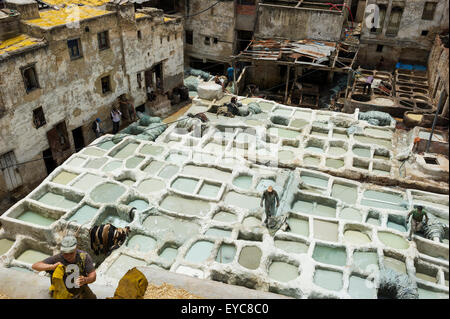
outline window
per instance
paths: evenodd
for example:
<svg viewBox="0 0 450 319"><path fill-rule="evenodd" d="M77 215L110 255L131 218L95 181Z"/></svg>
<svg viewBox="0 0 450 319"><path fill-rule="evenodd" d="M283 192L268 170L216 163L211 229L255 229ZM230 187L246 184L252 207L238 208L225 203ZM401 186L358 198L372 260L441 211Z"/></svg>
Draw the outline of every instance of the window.
<svg viewBox="0 0 450 319"><path fill-rule="evenodd" d="M213 38L213 43L216 44L218 43L218 38Z"/></svg>
<svg viewBox="0 0 450 319"><path fill-rule="evenodd" d="M377 45L376 52L382 52L383 51L383 47L385 46L382 45Z"/></svg>
<svg viewBox="0 0 450 319"><path fill-rule="evenodd" d="M108 31L106 31L98 33L98 40L99 50L102 50L107 49L110 47L109 44L109 38Z"/></svg>
<svg viewBox="0 0 450 319"><path fill-rule="evenodd" d="M75 59L82 57L81 48L81 43L79 37L78 39L74 39L70 40L67 41L69 52L70 57L72 60Z"/></svg>
<svg viewBox="0 0 450 319"><path fill-rule="evenodd" d="M204 42L205 45L210 45L210 37L205 37Z"/></svg>
<svg viewBox="0 0 450 319"><path fill-rule="evenodd" d="M34 110L33 111L33 122L36 129L46 124L46 121L42 106L36 109Z"/></svg>
<svg viewBox="0 0 450 319"><path fill-rule="evenodd" d="M185 33L186 40L186 44L191 44L192 46L193 42L193 31L190 31L186 30Z"/></svg>
<svg viewBox="0 0 450 319"><path fill-rule="evenodd" d="M433 20L434 18L435 11L437 6L437 3L435 2L426 2L424 6L424 8L422 18L424 20Z"/></svg>
<svg viewBox="0 0 450 319"><path fill-rule="evenodd" d="M394 7L391 12L390 19L388 27L386 31L386 35L389 36L396 36L398 33L400 26L403 12L403 8L399 7Z"/></svg>
<svg viewBox="0 0 450 319"><path fill-rule="evenodd" d="M102 93L104 94L110 92L111 92L110 79L110 77L108 76L106 76L102 78L101 79Z"/></svg>
<svg viewBox="0 0 450 319"><path fill-rule="evenodd" d="M170 36L171 35L167 36L167 42L170 42Z"/></svg>
<svg viewBox="0 0 450 319"><path fill-rule="evenodd" d="M423 30L421 33L422 36L427 36L429 33L429 31L427 30Z"/></svg>
<svg viewBox="0 0 450 319"><path fill-rule="evenodd" d="M138 29L137 34L138 39L141 39L142 38L141 33L140 29L139 31Z"/></svg>
<svg viewBox="0 0 450 319"><path fill-rule="evenodd" d="M22 74L26 91L28 93L40 87L39 86L39 85L36 73L35 67L33 64L32 66L28 66L23 68L22 70Z"/></svg>

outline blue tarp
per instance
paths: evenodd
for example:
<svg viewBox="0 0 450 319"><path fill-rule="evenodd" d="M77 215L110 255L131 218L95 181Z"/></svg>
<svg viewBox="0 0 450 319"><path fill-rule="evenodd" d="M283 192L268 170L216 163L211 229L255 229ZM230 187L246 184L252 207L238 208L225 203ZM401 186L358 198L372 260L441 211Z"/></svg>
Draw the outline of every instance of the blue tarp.
<svg viewBox="0 0 450 319"><path fill-rule="evenodd" d="M426 66L418 65L405 64L398 62L396 65L396 69L416 70L421 71L425 71L427 70Z"/></svg>

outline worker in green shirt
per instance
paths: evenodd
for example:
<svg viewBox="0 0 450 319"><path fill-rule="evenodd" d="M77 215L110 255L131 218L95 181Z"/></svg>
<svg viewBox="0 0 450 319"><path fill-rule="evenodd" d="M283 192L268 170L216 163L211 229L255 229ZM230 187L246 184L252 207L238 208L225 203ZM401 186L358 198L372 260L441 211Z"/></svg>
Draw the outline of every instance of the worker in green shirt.
<svg viewBox="0 0 450 319"><path fill-rule="evenodd" d="M414 209L408 214L406 220L408 224L409 220L409 219L412 214L411 225L408 240L411 240L412 236L412 234L418 231L422 230L424 224L423 221L424 216L425 218L425 224L429 223L428 222L428 217L422 206L416 206L416 208Z"/></svg>

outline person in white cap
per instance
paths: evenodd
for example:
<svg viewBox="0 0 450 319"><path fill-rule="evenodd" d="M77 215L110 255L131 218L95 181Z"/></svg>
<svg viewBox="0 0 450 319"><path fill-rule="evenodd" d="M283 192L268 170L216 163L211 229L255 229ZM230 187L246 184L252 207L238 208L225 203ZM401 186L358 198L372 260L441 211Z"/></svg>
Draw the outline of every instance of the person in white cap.
<svg viewBox="0 0 450 319"><path fill-rule="evenodd" d="M96 271L91 257L87 252L77 249L77 239L73 236L65 236L62 240L60 249L61 253L47 258L42 261L33 264L32 268L37 271L47 271L52 275L54 270L60 265L62 265L66 267L66 272L64 278L67 290L74 295L73 299L96 299L95 295L87 285L96 281ZM75 283L74 287L67 287L66 277L73 272L67 273L67 266L70 265L77 265L79 272L79 277L75 279Z"/></svg>

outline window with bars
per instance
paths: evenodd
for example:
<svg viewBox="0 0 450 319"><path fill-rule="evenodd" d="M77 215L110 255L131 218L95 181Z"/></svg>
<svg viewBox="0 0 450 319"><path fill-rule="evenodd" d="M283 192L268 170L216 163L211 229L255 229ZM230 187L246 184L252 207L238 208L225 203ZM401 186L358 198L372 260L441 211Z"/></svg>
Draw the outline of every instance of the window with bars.
<svg viewBox="0 0 450 319"><path fill-rule="evenodd" d="M422 20L432 20L434 19L435 11L436 11L437 3L435 2L426 2L424 6L423 14L422 16Z"/></svg>
<svg viewBox="0 0 450 319"><path fill-rule="evenodd" d="M109 36L108 31L104 31L97 34L98 36L98 42L99 50L104 50L109 48L110 47L109 42Z"/></svg>
<svg viewBox="0 0 450 319"><path fill-rule="evenodd" d="M21 69L22 73L22 75L26 91L28 93L40 87L39 86L39 85L35 67L34 65L30 65Z"/></svg>
<svg viewBox="0 0 450 319"><path fill-rule="evenodd" d="M78 39L72 39L67 41L69 52L70 57L72 60L75 59L80 58L82 57L81 44L79 37Z"/></svg>

